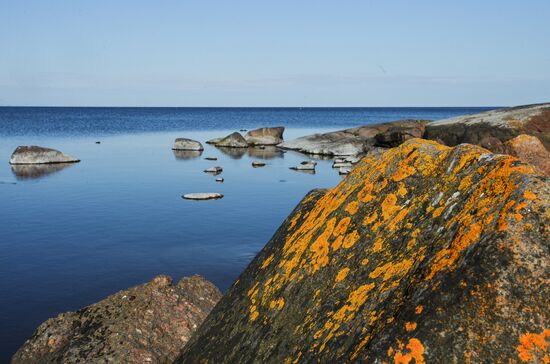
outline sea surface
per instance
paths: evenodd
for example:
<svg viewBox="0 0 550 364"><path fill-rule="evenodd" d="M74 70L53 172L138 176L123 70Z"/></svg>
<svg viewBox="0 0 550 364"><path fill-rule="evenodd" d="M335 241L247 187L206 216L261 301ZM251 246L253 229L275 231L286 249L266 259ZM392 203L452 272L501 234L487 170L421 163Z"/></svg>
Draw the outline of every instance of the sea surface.
<svg viewBox="0 0 550 364"><path fill-rule="evenodd" d="M342 179L327 160L319 160L316 174L299 173L288 168L308 158L296 152L282 152L274 148L227 152L206 144L203 154L175 153L170 149L175 138L188 137L202 142L235 131L266 126L286 126L285 139L318 132L408 118L433 120L485 111L493 107L481 108L78 108L0 107L0 363L8 362L9 358L41 322L62 312L79 309L117 291L148 281L158 274L169 274L176 281L184 275L201 274L225 291L268 240L305 193L314 188L335 186ZM10 155L17 146L33 144L55 148L80 158L81 162L64 168L12 169L8 163ZM192 192L220 192L225 196L222 200L202 201L182 200L181 195ZM222 166L225 183L217 183L214 176L202 172L206 167ZM262 168L251 168L252 160L263 160L268 164ZM218 161L206 161L205 156L217 156Z"/></svg>

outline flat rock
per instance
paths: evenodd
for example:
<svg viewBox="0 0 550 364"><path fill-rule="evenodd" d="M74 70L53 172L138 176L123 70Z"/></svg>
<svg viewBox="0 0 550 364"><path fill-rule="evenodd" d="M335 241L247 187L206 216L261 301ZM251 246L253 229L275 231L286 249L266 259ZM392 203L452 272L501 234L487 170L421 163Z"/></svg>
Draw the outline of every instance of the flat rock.
<svg viewBox="0 0 550 364"><path fill-rule="evenodd" d="M497 150L501 144L521 134L526 134L535 136L542 142L546 149L550 151L550 103L499 109L477 114L456 117L432 122L426 126L425 138L440 141L447 145L453 146L462 143L469 143L479 145L493 151Z"/></svg>
<svg viewBox="0 0 550 364"><path fill-rule="evenodd" d="M217 178L216 177L215 182L223 183L224 182L224 178L223 178L219 177L221 178Z"/></svg>
<svg viewBox="0 0 550 364"><path fill-rule="evenodd" d="M18 146L11 156L9 163L13 165L26 164L44 164L67 163L73 163L80 162L80 160L54 149L37 146Z"/></svg>
<svg viewBox="0 0 550 364"><path fill-rule="evenodd" d="M265 127L263 128L256 129L247 132L244 137L248 144L252 146L264 146L275 145L280 144L283 140L284 127Z"/></svg>
<svg viewBox="0 0 550 364"><path fill-rule="evenodd" d="M195 151L203 151L204 149L203 145L199 142L198 141L186 138L176 138L174 144L172 148L174 150Z"/></svg>
<svg viewBox="0 0 550 364"><path fill-rule="evenodd" d="M331 190L314 190L305 197L226 293L185 347L176 363L282 363L286 362L321 363L491 363L544 362L547 358L550 286L548 282L550 266L550 181L541 171L511 156L493 154L480 147L464 144L451 148L430 141L411 139L397 147L375 155L366 155L340 184Z"/></svg>
<svg viewBox="0 0 550 364"><path fill-rule="evenodd" d="M292 167L290 167L290 169L302 171L307 171L305 170L314 171L317 163L315 162L302 162L302 163L296 166Z"/></svg>
<svg viewBox="0 0 550 364"><path fill-rule="evenodd" d="M223 138L217 138L207 141L208 144L212 144L218 147L235 148L248 148L248 143L239 132L235 132Z"/></svg>
<svg viewBox="0 0 550 364"><path fill-rule="evenodd" d="M224 197L221 193L215 193L207 192L205 193L192 193L186 194L182 196L183 199L194 200L205 200L216 199L220 199Z"/></svg>
<svg viewBox="0 0 550 364"><path fill-rule="evenodd" d="M537 137L529 135L522 134L505 142L501 148L500 152L514 156L526 163L529 163L541 169L546 175L550 176L550 152L548 151Z"/></svg>
<svg viewBox="0 0 550 364"><path fill-rule="evenodd" d="M12 358L12 364L57 363L164 363L172 362L193 333L222 295L215 286L200 276L182 278L177 285L173 285L171 279L166 276L158 276L150 282L114 294L101 301L74 312L63 313L42 323L31 337L23 345Z"/></svg>
<svg viewBox="0 0 550 364"><path fill-rule="evenodd" d="M353 164L349 162L340 162L338 163L334 162L332 166L332 168L343 168L341 167L348 168L352 168L353 166Z"/></svg>
<svg viewBox="0 0 550 364"><path fill-rule="evenodd" d="M216 161L218 158L214 156L209 156L205 157L205 160Z"/></svg>
<svg viewBox="0 0 550 364"><path fill-rule="evenodd" d="M204 170L205 173L211 173L218 174L222 172L223 172L223 168L219 166L213 166L215 167L210 167Z"/></svg>
<svg viewBox="0 0 550 364"><path fill-rule="evenodd" d="M267 164L266 163L259 161L253 161L252 164L252 166L256 168L257 167L263 167Z"/></svg>
<svg viewBox="0 0 550 364"><path fill-rule="evenodd" d="M351 156L361 154L367 151L369 147L376 144L376 135L386 132L392 128L400 128L404 130L417 130L421 136L428 121L422 120L401 120L392 122L377 124L372 124L350 129L320 134L315 134L283 142L277 146L286 149L296 150L308 154L339 156Z"/></svg>
<svg viewBox="0 0 550 364"><path fill-rule="evenodd" d="M349 166L345 166L343 167L339 167L339 174L342 175L346 175L350 173L353 169L354 168Z"/></svg>

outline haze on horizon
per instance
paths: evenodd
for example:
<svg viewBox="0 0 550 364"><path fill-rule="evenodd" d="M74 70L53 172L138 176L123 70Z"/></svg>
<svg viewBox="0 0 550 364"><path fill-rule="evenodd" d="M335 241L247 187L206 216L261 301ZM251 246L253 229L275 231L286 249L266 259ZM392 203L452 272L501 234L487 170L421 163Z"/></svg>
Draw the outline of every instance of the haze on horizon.
<svg viewBox="0 0 550 364"><path fill-rule="evenodd" d="M403 0L294 1L286 0L266 2L237 0L233 1L73 1L1 0L0 8L0 105L35 106L463 106L514 105L550 101L550 67L549 26L550 2L543 0L524 2L505 0L448 2L432 0L407 1Z"/></svg>

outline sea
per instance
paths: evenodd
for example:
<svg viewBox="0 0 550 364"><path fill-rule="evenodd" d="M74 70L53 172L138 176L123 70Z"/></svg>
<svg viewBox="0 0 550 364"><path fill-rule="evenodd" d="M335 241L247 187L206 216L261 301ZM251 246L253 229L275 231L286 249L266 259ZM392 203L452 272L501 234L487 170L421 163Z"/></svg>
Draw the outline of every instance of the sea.
<svg viewBox="0 0 550 364"><path fill-rule="evenodd" d="M338 184L342 178L327 159L319 159L315 175L288 169L311 157L294 152L283 152L275 148L227 151L205 144L206 140L240 130L271 126L285 126L285 139L321 132L401 119L440 119L485 111L496 107L344 108L206 108L0 107L0 363L6 362L43 321L62 312L77 310L116 292L148 281L160 274L170 275L176 283L183 276L199 274L216 284L222 291L226 290L268 241L285 218L308 191L315 188L329 188ZM7 161L18 145L38 145L57 149L81 159L80 163L64 167L54 166L26 169L12 168ZM185 137L201 141L206 149L201 153L178 153L171 150L174 138ZM221 200L191 201L182 199L182 195L194 192L219 192L225 196ZM207 167L221 166L224 173L214 176L203 172ZM265 161L266 167L253 168L250 163L256 160ZM216 156L218 161L204 160L208 156ZM224 183L215 182L216 177L224 177Z"/></svg>

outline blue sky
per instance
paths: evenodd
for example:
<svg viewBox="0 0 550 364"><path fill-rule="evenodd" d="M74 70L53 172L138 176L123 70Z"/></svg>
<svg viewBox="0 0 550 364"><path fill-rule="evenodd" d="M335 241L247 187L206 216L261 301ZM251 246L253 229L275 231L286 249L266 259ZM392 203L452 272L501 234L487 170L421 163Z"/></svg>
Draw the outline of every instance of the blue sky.
<svg viewBox="0 0 550 364"><path fill-rule="evenodd" d="M114 1L0 0L0 105L143 106L451 106L512 105L550 101L550 0L513 1L360 0L196 1Z"/></svg>

